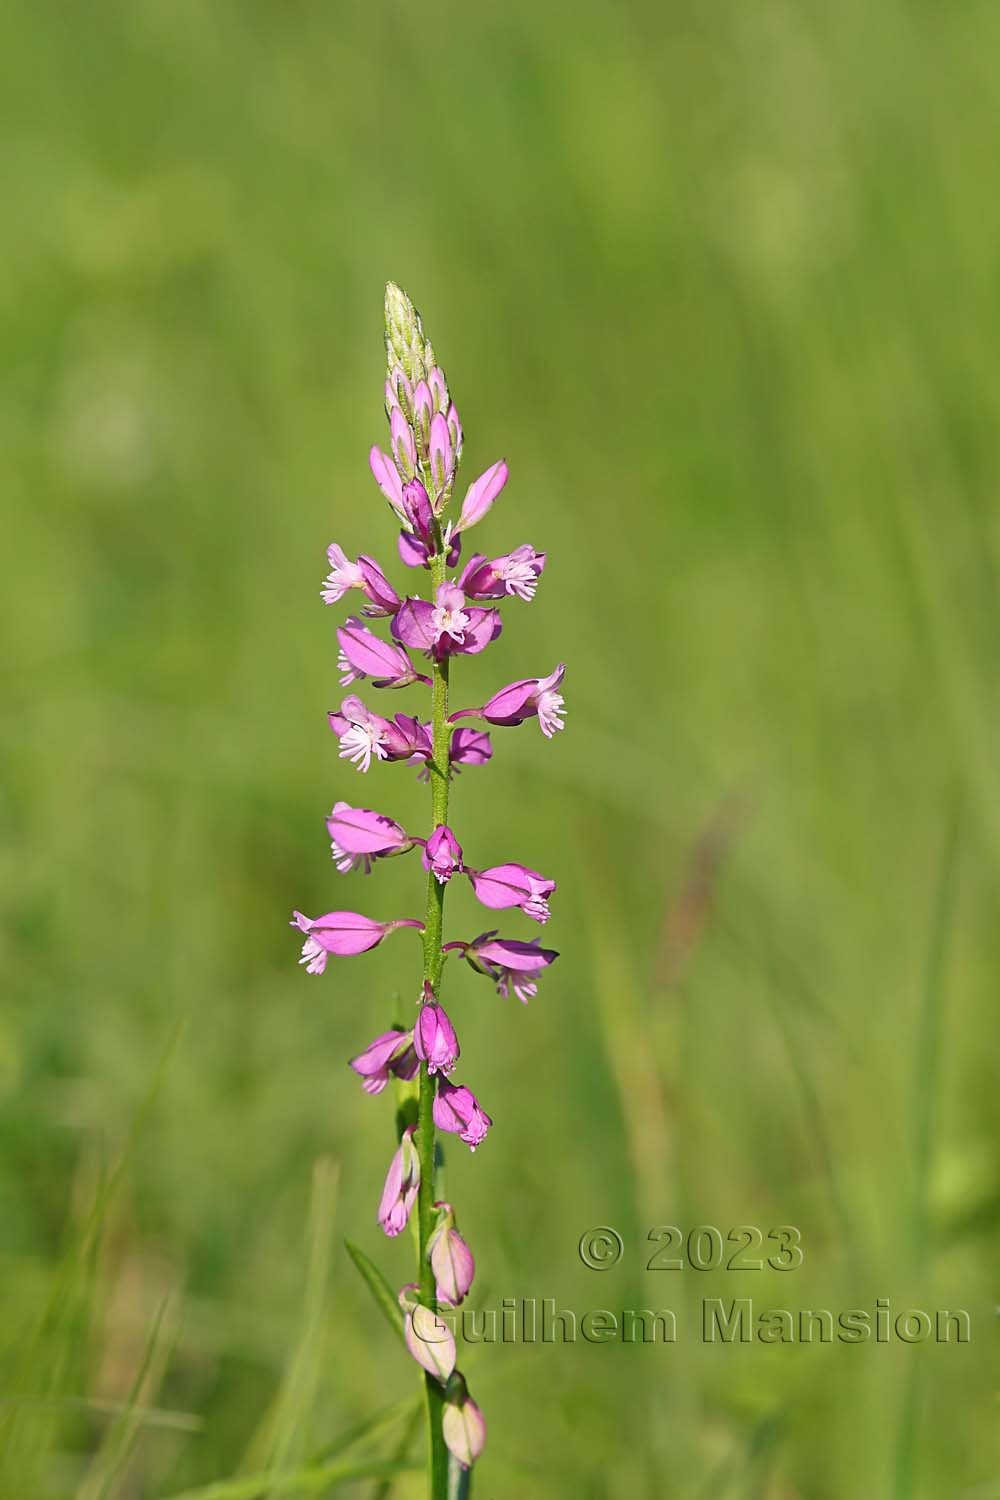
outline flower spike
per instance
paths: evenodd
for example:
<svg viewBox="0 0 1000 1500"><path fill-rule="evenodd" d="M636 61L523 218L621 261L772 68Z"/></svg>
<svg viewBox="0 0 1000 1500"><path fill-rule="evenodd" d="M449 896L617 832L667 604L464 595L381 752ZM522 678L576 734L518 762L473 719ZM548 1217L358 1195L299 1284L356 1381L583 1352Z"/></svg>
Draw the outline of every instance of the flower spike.
<svg viewBox="0 0 1000 1500"><path fill-rule="evenodd" d="M379 945L387 935L400 928L409 927L423 930L424 923L416 919L399 919L387 923L375 921L360 914L348 911L331 912L312 920L296 910L290 923L306 935L300 960L310 974L323 974L330 955L345 956L359 955Z"/></svg>
<svg viewBox="0 0 1000 1500"><path fill-rule="evenodd" d="M385 1235L395 1239L411 1223L417 1248L417 1277L397 1294L408 1354L442 1391L429 1402L434 1500L443 1500L442 1479L474 1464L485 1447L486 1424L456 1364L456 1339L442 1314L468 1297L476 1271L472 1250L458 1230L452 1204L434 1198L442 1135L455 1136L474 1152L493 1125L471 1088L451 1080L462 1052L451 1017L439 998L447 958L455 953L494 984L499 994L527 1002L536 994L539 977L559 955L535 939L505 938L490 930L469 941L443 941L444 907L449 884L467 878L478 901L490 911L513 911L538 924L548 923L556 882L519 861L469 866L448 812L452 779L467 767L488 765L493 755L492 729L536 719L545 738L564 728L563 664L547 677L520 679L496 690L481 707L449 712L450 681L465 657L482 654L502 633L501 605L534 600L548 557L528 542L496 555L475 551L462 567L463 536L487 517L509 481L503 458L476 476L452 511L465 437L452 393L414 304L396 283L385 286L385 437L369 451L370 472L391 510L401 564L428 573L427 587L399 590L373 555L349 556L338 543L330 543L320 597L327 606L354 601L336 632L342 687L367 680L373 689L431 689L415 713L380 714L351 690L327 717L342 759L361 773L402 762L433 788L430 827L415 834L385 813L337 799L325 820L336 871L368 875L383 861L419 848L425 877L426 917L380 921L355 911L333 910L314 918L295 910L291 922L302 944L300 963L310 975L322 974L331 958L365 954L401 927L421 932L424 970L414 1024L395 1024L376 1035L348 1064L368 1096L394 1095L399 1133L376 1213Z"/></svg>

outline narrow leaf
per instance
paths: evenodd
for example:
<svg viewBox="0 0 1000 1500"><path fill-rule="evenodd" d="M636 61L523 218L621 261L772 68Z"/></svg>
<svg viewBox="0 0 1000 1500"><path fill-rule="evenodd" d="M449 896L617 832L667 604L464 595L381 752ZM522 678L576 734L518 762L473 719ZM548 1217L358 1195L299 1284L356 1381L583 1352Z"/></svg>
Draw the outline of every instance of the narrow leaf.
<svg viewBox="0 0 1000 1500"><path fill-rule="evenodd" d="M380 1309L402 1342L403 1336L403 1314L398 1302L397 1297L380 1271L361 1249L349 1241L345 1241L346 1249Z"/></svg>
<svg viewBox="0 0 1000 1500"><path fill-rule="evenodd" d="M281 1492L283 1496L306 1496L325 1492L338 1486L370 1478L379 1479L405 1472L416 1473L416 1466L389 1460L346 1461L290 1471L281 1477ZM205 1487L173 1495L167 1500L259 1500L275 1482L275 1476L269 1472L211 1484Z"/></svg>

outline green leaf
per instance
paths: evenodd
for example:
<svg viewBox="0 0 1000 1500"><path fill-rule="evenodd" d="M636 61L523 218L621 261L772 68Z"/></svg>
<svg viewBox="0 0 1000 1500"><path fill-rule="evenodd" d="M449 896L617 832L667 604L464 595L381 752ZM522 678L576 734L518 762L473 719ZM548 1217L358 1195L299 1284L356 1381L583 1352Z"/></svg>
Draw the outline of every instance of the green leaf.
<svg viewBox="0 0 1000 1500"><path fill-rule="evenodd" d="M368 1287L375 1301L399 1338L403 1340L403 1314L398 1302L397 1297L380 1271L361 1249L349 1241L345 1241L345 1246L355 1265Z"/></svg>
<svg viewBox="0 0 1000 1500"><path fill-rule="evenodd" d="M410 1421L415 1416L419 1417L422 1407L422 1395L409 1397L385 1407L341 1432L312 1456L313 1465L323 1463L363 1443L371 1441L405 1420Z"/></svg>
<svg viewBox="0 0 1000 1500"><path fill-rule="evenodd" d="M277 1489L284 1500L294 1496L306 1496L323 1492L341 1485L369 1478L379 1479L406 1472L416 1472L418 1466L393 1460L345 1461L293 1470L279 1476L269 1472L213 1483L205 1487L173 1495L167 1500L258 1500L270 1490Z"/></svg>

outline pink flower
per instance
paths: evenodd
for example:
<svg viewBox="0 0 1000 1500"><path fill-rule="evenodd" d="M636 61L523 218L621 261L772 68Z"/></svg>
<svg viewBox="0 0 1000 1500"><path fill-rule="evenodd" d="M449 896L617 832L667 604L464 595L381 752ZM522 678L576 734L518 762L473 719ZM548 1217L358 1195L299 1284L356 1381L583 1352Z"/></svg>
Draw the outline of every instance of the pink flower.
<svg viewBox="0 0 1000 1500"><path fill-rule="evenodd" d="M418 480L412 480L403 487L402 500L404 513L414 535L429 548L433 539L433 511L424 485Z"/></svg>
<svg viewBox="0 0 1000 1500"><path fill-rule="evenodd" d="M368 772L372 758L383 760L389 759L388 741L392 722L370 712L359 698L352 696L344 699L340 713L329 713L329 724L340 740L340 756L351 761L362 772Z"/></svg>
<svg viewBox="0 0 1000 1500"><path fill-rule="evenodd" d="M429 465L434 487L438 513L442 507L450 492L454 480L456 465L455 430L442 412L435 412L430 424L429 441Z"/></svg>
<svg viewBox="0 0 1000 1500"><path fill-rule="evenodd" d="M508 477L508 468L505 460L500 460L481 475L470 485L464 500L458 523L449 529L449 535L454 536L476 524L486 515L504 488Z"/></svg>
<svg viewBox="0 0 1000 1500"><path fill-rule="evenodd" d="M455 1219L451 1204L437 1201L434 1206L441 1216L428 1242L428 1254L436 1280L436 1296L438 1301L454 1307L460 1305L472 1286L475 1270L475 1262L468 1245L455 1227Z"/></svg>
<svg viewBox="0 0 1000 1500"><path fill-rule="evenodd" d="M411 716L397 714L392 721L370 712L359 697L351 695L343 700L340 711L327 714L330 726L341 742L340 756L353 762L360 772L368 772L373 758L386 761L421 759L430 760L433 752L431 739L425 727Z"/></svg>
<svg viewBox="0 0 1000 1500"><path fill-rule="evenodd" d="M425 869L433 873L440 884L446 884L454 873L461 868L463 855L462 849L451 830L444 824L435 829L425 845L422 856L422 862Z"/></svg>
<svg viewBox="0 0 1000 1500"><path fill-rule="evenodd" d="M470 944L445 945L461 948L470 964L493 979L499 995L507 999L512 992L524 1004L537 993L536 977L559 956L556 951L540 948L538 938L528 942L499 938L495 931L483 934Z"/></svg>
<svg viewBox="0 0 1000 1500"><path fill-rule="evenodd" d="M423 541L410 532L404 530L399 533L398 546L400 558L405 565L411 567L429 567L429 561L431 554L430 544Z"/></svg>
<svg viewBox="0 0 1000 1500"><path fill-rule="evenodd" d="M429 371L427 383L431 394L434 411L447 411L450 404L450 399L446 380L443 370L436 366Z"/></svg>
<svg viewBox="0 0 1000 1500"><path fill-rule="evenodd" d="M420 1165L418 1152L413 1142L415 1126L411 1126L403 1132L399 1146L391 1161L385 1181L378 1212L378 1220L387 1236L396 1237L406 1225L418 1194L420 1182Z"/></svg>
<svg viewBox="0 0 1000 1500"><path fill-rule="evenodd" d="M305 965L309 974L323 974L329 955L344 956L358 955L375 947L391 932L404 926L423 930L423 923L415 919L399 919L386 923L379 922L354 912L336 911L311 919L296 910L290 924L299 928L306 936L299 962Z"/></svg>
<svg viewBox="0 0 1000 1500"><path fill-rule="evenodd" d="M324 581L324 587L320 594L325 604L332 604L340 600L349 590L362 587L364 579L358 563L351 563L337 543L333 543L326 549L331 571Z"/></svg>
<svg viewBox="0 0 1000 1500"><path fill-rule="evenodd" d="M412 403L413 423L419 455L426 461L428 453L430 425L434 412L434 404L432 394L427 381L422 380L414 387Z"/></svg>
<svg viewBox="0 0 1000 1500"><path fill-rule="evenodd" d="M492 743L488 732L466 728L458 728L453 731L450 743L450 763L453 774L460 774L461 768L467 765L483 765L489 762L493 753ZM430 773L425 761L418 775L418 780L429 781ZM427 723L424 727L430 740L431 725Z"/></svg>
<svg viewBox="0 0 1000 1500"><path fill-rule="evenodd" d="M454 403L450 403L446 415L449 435L454 455L452 482L454 478L454 473L461 459L464 440L463 430ZM449 495L451 486L449 485Z"/></svg>
<svg viewBox="0 0 1000 1500"><path fill-rule="evenodd" d="M346 802L338 801L326 821L333 857L341 874L360 867L367 874L371 872L373 860L405 851L413 847L413 842L397 822L370 809L355 808Z"/></svg>
<svg viewBox="0 0 1000 1500"><path fill-rule="evenodd" d="M519 863L508 863L479 871L464 869L481 904L493 909L518 907L534 920L542 924L546 923L550 916L548 900L556 888L556 883Z"/></svg>
<svg viewBox="0 0 1000 1500"><path fill-rule="evenodd" d="M437 534L435 528L435 512L424 486L419 480L414 479L402 487L401 498L403 516L410 529L401 531L398 544L401 559L408 566L429 568L430 558L437 553ZM457 537L446 546L446 560L449 567L457 565L461 550L461 540Z"/></svg>
<svg viewBox="0 0 1000 1500"><path fill-rule="evenodd" d="M462 1379L460 1392L449 1396L442 1414L442 1433L448 1450L464 1470L473 1465L484 1450L486 1439L486 1425L481 1411L476 1403L468 1395Z"/></svg>
<svg viewBox="0 0 1000 1500"><path fill-rule="evenodd" d="M336 631L340 650L338 666L342 673L341 686L347 686L354 681L371 675L374 686L380 688L400 688L418 680L429 685L430 678L416 672L405 650L394 644L382 641L358 617L351 617Z"/></svg>
<svg viewBox="0 0 1000 1500"><path fill-rule="evenodd" d="M321 597L326 604L336 603L348 592L355 589L362 590L369 602L362 612L369 618L395 614L401 601L377 562L367 555L360 555L356 562L351 562L335 542L326 549L331 570L324 582Z"/></svg>
<svg viewBox="0 0 1000 1500"><path fill-rule="evenodd" d="M390 416L390 442L397 471L404 482L413 479L416 470L417 456L414 436L409 424L399 409L394 407Z"/></svg>
<svg viewBox="0 0 1000 1500"><path fill-rule="evenodd" d="M525 601L533 600L540 575L545 566L546 554L537 552L528 544L522 544L511 553L490 561L485 556L477 554L470 558L459 579L459 584L470 599L501 598L505 595L515 595Z"/></svg>
<svg viewBox="0 0 1000 1500"><path fill-rule="evenodd" d="M439 660L454 653L478 654L501 633L502 623L498 610L466 605L464 593L454 583L444 583L437 590L434 603L417 598L405 598L391 626L393 637L409 646L424 650Z"/></svg>
<svg viewBox="0 0 1000 1500"><path fill-rule="evenodd" d="M484 705L481 714L488 722L499 725L518 725L526 719L537 715L542 732L548 739L563 728L564 698L557 690L563 681L566 665L560 664L554 672L546 678L519 680L502 689Z"/></svg>
<svg viewBox="0 0 1000 1500"><path fill-rule="evenodd" d="M402 482L393 461L375 445L370 451L369 460L371 471L383 494L400 520L406 520L402 500Z"/></svg>
<svg viewBox="0 0 1000 1500"><path fill-rule="evenodd" d="M460 1049L453 1026L445 1010L432 999L421 1005L413 1035L414 1048L417 1057L427 1064L429 1074L451 1074L460 1055Z"/></svg>
<svg viewBox="0 0 1000 1500"><path fill-rule="evenodd" d="M451 1328L431 1310L419 1302L419 1289L414 1282L401 1288L398 1299L404 1314L404 1339L408 1350L419 1365L442 1384L446 1384L455 1368L457 1356L455 1337Z"/></svg>
<svg viewBox="0 0 1000 1500"><path fill-rule="evenodd" d="M370 603L362 611L366 617L380 617L391 616L398 610L401 600L376 561L363 553L357 560L357 566L362 576L362 589Z"/></svg>
<svg viewBox="0 0 1000 1500"><path fill-rule="evenodd" d="M484 1139L493 1121L482 1109L473 1093L466 1087L452 1084L441 1077L433 1107L433 1119L437 1128L458 1135L473 1151Z"/></svg>
<svg viewBox="0 0 1000 1500"><path fill-rule="evenodd" d="M349 1061L349 1066L362 1078L362 1087L366 1093L374 1095L383 1091L391 1074L405 1080L412 1080L419 1070L419 1060L413 1048L413 1032L395 1028L378 1037L359 1055Z"/></svg>
<svg viewBox="0 0 1000 1500"><path fill-rule="evenodd" d="M392 370L386 382L385 389L385 398L386 414L391 418L392 407L401 407L405 413L412 410L413 398L413 386L401 369L397 365Z"/></svg>
<svg viewBox="0 0 1000 1500"><path fill-rule="evenodd" d="M450 756L452 767L464 765L484 765L491 759L493 751L489 732L465 728L457 728L451 733Z"/></svg>

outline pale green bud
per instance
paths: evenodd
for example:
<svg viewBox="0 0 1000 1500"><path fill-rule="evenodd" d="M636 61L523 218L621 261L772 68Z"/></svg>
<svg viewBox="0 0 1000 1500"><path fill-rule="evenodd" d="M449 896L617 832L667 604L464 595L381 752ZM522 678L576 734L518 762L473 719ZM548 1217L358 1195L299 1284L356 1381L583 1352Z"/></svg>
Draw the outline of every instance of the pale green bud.
<svg viewBox="0 0 1000 1500"><path fill-rule="evenodd" d="M426 380L429 371L435 363L432 349L424 334L421 318L412 302L399 286L393 282L387 282L385 296L385 338L387 358L387 374L391 378L395 369L400 369L413 388L420 380Z"/></svg>

